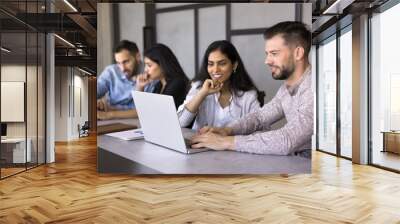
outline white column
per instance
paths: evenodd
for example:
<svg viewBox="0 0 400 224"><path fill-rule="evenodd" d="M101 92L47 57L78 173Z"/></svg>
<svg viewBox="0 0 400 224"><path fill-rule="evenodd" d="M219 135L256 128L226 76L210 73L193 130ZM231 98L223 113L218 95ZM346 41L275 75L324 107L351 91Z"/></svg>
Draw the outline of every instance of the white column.
<svg viewBox="0 0 400 224"><path fill-rule="evenodd" d="M55 49L54 38L53 34L47 34L46 39L46 49L47 47L46 56L47 65L46 70L46 84L47 88L46 97L46 129L46 163L51 163L55 161L55 147L54 143L55 129Z"/></svg>

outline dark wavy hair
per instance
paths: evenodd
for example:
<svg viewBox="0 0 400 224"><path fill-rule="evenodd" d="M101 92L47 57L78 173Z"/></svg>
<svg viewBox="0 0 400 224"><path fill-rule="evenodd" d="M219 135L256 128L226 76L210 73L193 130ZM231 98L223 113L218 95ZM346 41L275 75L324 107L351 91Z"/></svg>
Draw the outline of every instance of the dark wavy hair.
<svg viewBox="0 0 400 224"><path fill-rule="evenodd" d="M189 80L186 75L176 57L169 47L163 44L158 43L153 46L144 52L144 57L146 57L158 64L161 68L164 73L165 77L167 81L169 80L178 78L184 80L187 88L189 81Z"/></svg>
<svg viewBox="0 0 400 224"><path fill-rule="evenodd" d="M255 90L257 93L257 98L261 106L263 106L265 93L263 91L259 91L253 82L251 78L246 70L237 50L236 49L233 44L228 41L224 40L215 41L208 46L204 55L200 70L199 72L192 81L199 81L202 83L206 80L210 78L207 67L208 67L208 59L210 54L215 51L219 50L223 54L227 56L231 62L233 64L237 62L236 72L232 74L229 79L230 89L235 95L240 96L239 91L245 92L251 90ZM203 85L201 84L200 87Z"/></svg>
<svg viewBox="0 0 400 224"><path fill-rule="evenodd" d="M139 50L136 43L127 40L123 40L119 42L115 48L114 53L118 53L122 51L123 50L128 50L132 56L135 56L139 51Z"/></svg>

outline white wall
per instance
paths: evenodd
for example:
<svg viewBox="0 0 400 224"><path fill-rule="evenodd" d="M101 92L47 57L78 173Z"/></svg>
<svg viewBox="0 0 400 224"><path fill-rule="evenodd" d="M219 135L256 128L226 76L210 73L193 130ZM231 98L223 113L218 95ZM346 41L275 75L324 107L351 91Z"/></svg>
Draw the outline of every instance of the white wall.
<svg viewBox="0 0 400 224"><path fill-rule="evenodd" d="M217 6L215 7L203 8L199 10L199 33L194 34L194 10L190 9L181 11L162 13L157 13L156 20L156 27L157 41L166 44L173 50L189 78L193 78L196 72L194 60L194 35L198 35L199 45L199 53L198 57L200 62L206 48L212 41L226 38L225 31L225 6ZM282 21L295 19L295 4L271 4L255 3L251 4L245 3L236 3L231 5L231 30L238 29L265 28L274 24ZM270 100L276 92L282 82L273 80L270 73L264 64L264 45L262 35L251 35L233 36L232 41L238 49L241 55L246 67L260 89L266 92L266 101ZM118 17L120 24L118 28L120 39L128 39L136 42L141 50L143 50L143 28L145 25L145 4L120 3ZM311 25L311 4L303 4L302 18L304 23ZM192 4L169 4L157 3L156 8L164 8L173 7L181 5L194 5ZM104 17L106 13L98 11ZM104 9L104 4L99 4L102 9ZM107 26L107 23L100 25L103 27Z"/></svg>
<svg viewBox="0 0 400 224"><path fill-rule="evenodd" d="M140 52L143 52L143 28L145 25L145 3L120 3L118 15L114 15L113 12L113 8L112 4L106 3L97 3L97 20L98 18L97 27L98 32L97 43L98 48L97 61L97 70L99 75L107 65L114 63L114 43L124 39L132 41L138 45ZM114 40L114 32L119 29L119 40ZM120 23L118 27L114 27L115 19L117 16Z"/></svg>
<svg viewBox="0 0 400 224"><path fill-rule="evenodd" d="M106 3L97 3L97 46L99 46L97 49L97 71L99 75L106 66L113 62L113 38L114 30L113 21L112 4Z"/></svg>
<svg viewBox="0 0 400 224"><path fill-rule="evenodd" d="M88 78L85 76L77 69L69 67L56 67L56 80L55 87L56 85L55 100L55 114L56 126L55 141L69 141L78 138L78 124L83 125L88 119ZM80 108L81 106L82 114L80 112Z"/></svg>
<svg viewBox="0 0 400 224"><path fill-rule="evenodd" d="M184 10L170 13L163 13L159 14L156 18L156 39L158 43L162 43L166 45L173 51L177 58L184 71L189 78L193 78L196 71L195 66L195 60L194 19L194 10Z"/></svg>
<svg viewBox="0 0 400 224"><path fill-rule="evenodd" d="M265 28L280 22L288 20L295 20L295 4L287 3L272 3L274 4L266 3L255 3L251 4L247 3L236 3L231 5L232 10L231 15L231 23L232 29L242 29L261 28Z"/></svg>
<svg viewBox="0 0 400 224"><path fill-rule="evenodd" d="M312 18L312 3L305 3L303 4L302 5L302 22L306 24L310 24L310 28L311 30Z"/></svg>
<svg viewBox="0 0 400 224"><path fill-rule="evenodd" d="M136 4L128 3L123 3L119 5L119 12L118 14L120 23L119 30L120 40L114 40L117 42L124 39L129 40L135 42L138 46L140 52L143 52L143 47L144 43L143 38L143 28L145 25L145 3L134 3Z"/></svg>
<svg viewBox="0 0 400 224"><path fill-rule="evenodd" d="M166 44L173 50L189 78L193 78L197 71L194 67L194 35L198 35L199 43L199 61L201 61L205 50L212 41L218 40L226 38L225 6L210 7L199 9L199 33L194 34L194 10L190 9L179 11L156 14L157 41ZM273 79L269 70L264 63L265 56L264 49L264 40L262 34L254 35L235 35L231 37L231 41L236 47L250 75L259 89L266 92L265 102L268 102L274 96L282 82ZM279 22L290 20L295 20L295 4L270 4L256 3L252 4L244 3L231 4L231 30L246 29L263 29ZM311 4L304 4L302 15L305 23L311 25ZM161 8L166 8L169 6L163 3ZM155 8L160 8L158 3ZM207 20L207 16L213 18ZM176 3L170 6L177 6Z"/></svg>
<svg viewBox="0 0 400 224"><path fill-rule="evenodd" d="M26 70L30 74L34 73L36 76L36 67L32 66L28 66L15 64L10 64L6 65L1 65L1 81L11 81L26 82L25 78L26 74ZM25 122L8 122L7 129L7 137L25 137ZM27 104L29 104L36 99L36 88L34 89L27 89L30 90L27 94ZM36 114L27 113L27 118L29 122L36 119ZM36 111L36 103L31 105ZM1 108L1 110L7 110L10 108ZM33 125L28 125L28 128L35 128L31 126ZM36 82L32 84L36 85ZM31 132L28 130L28 134ZM33 83L28 83L31 84Z"/></svg>
<svg viewBox="0 0 400 224"><path fill-rule="evenodd" d="M39 65L39 67L30 65L27 66L19 64L3 64L1 67L1 81L20 82L24 82L26 87L26 108L25 106L25 101L20 109L23 117L26 109L26 120L19 122L7 122L7 137L12 138L25 138L25 134L29 140L30 139L31 146L30 144L32 159L36 163L37 153L39 153L39 163L44 163L44 138L45 130L44 132L45 119L43 111L44 109L44 95L45 91L43 87L44 83L42 69ZM15 113L11 107L1 107L2 112L11 113ZM24 94L24 90L20 90L20 94ZM2 95L2 98L8 96Z"/></svg>

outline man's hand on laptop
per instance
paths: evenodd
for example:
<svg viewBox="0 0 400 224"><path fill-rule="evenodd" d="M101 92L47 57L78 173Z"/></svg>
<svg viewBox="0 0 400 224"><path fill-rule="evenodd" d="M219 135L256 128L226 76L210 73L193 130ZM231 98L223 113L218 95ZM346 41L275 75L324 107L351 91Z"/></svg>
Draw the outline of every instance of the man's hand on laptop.
<svg viewBox="0 0 400 224"><path fill-rule="evenodd" d="M192 143L191 147L194 148L208 148L216 150L233 150L234 146L234 137L232 136L222 136L222 135L210 132L207 132L207 133L195 135L192 139L191 142Z"/></svg>
<svg viewBox="0 0 400 224"><path fill-rule="evenodd" d="M199 130L199 134L211 133L215 133L220 135L222 136L226 136L231 135L232 131L232 129L227 127L221 128L209 126L205 126Z"/></svg>

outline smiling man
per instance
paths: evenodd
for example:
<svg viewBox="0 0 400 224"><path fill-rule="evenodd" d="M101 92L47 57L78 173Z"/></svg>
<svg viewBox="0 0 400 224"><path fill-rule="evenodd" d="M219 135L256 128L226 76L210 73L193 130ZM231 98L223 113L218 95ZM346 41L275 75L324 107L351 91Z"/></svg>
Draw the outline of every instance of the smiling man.
<svg viewBox="0 0 400 224"><path fill-rule="evenodd" d="M125 118L136 118L137 114L131 93L132 90L135 90L137 75L143 71L143 64L141 60L141 56L137 46L134 42L123 40L117 45L114 54L116 64L108 65L98 78L97 83L97 117L102 120L106 119ZM154 89L154 83L151 83L143 89L145 92L152 92Z"/></svg>
<svg viewBox="0 0 400 224"><path fill-rule="evenodd" d="M311 140L313 132L314 100L314 96L311 84L311 70L308 58L311 45L311 33L303 23L290 21L279 23L267 29L264 34L266 59L265 62L270 68L273 78L277 80L285 80L284 84L282 85L273 99L259 110L244 117L234 122L223 128L208 127L204 127L200 130L200 134L193 137L192 142L192 147L197 148L205 147L217 150L233 150L243 152L262 154L289 155L301 152L309 153L311 148ZM285 117L287 122L282 128L275 130L270 130L269 126Z"/></svg>

